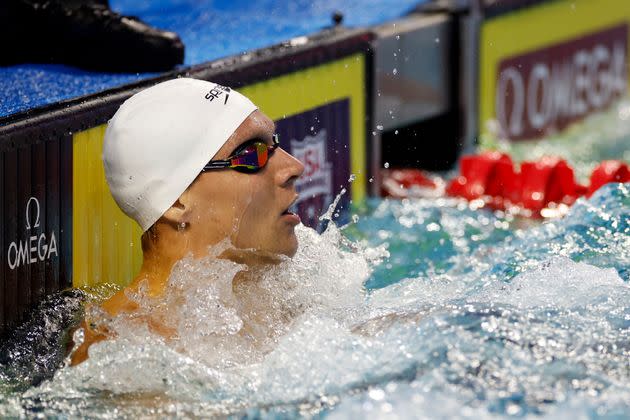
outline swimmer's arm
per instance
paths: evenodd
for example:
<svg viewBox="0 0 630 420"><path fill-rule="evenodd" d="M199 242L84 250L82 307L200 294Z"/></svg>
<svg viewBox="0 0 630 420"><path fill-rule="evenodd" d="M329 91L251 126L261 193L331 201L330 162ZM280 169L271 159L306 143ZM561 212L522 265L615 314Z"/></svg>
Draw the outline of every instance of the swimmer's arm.
<svg viewBox="0 0 630 420"><path fill-rule="evenodd" d="M111 337L110 332L103 328L97 329L96 325L85 319L81 323L79 328L82 328L84 332L84 338L82 343L72 354L70 360L70 365L75 366L88 359L88 350L91 345ZM129 299L121 290L101 304L101 308L111 316L114 316L122 312L132 312L138 308L137 304Z"/></svg>
<svg viewBox="0 0 630 420"><path fill-rule="evenodd" d="M84 319L79 328L83 328L84 334L84 338L81 344L72 354L70 358L70 365L75 366L88 359L88 348L93 344L104 340L108 338L108 332L103 330L98 330L94 329L94 325L90 325L89 322Z"/></svg>

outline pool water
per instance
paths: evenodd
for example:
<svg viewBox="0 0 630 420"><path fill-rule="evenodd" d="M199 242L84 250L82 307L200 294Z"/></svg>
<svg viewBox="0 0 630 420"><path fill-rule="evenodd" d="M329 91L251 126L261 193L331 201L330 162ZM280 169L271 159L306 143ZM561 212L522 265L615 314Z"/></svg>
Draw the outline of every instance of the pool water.
<svg viewBox="0 0 630 420"><path fill-rule="evenodd" d="M58 296L40 311L40 329L3 345L12 352L0 362L0 416L47 416L107 418L153 416L203 416L373 418L461 417L482 418L535 415L551 418L628 418L630 414L630 184L608 184L588 200L580 199L563 219L536 221L473 207L457 199L371 200L356 215L352 224L338 228L333 222L322 235L302 226L297 231L301 247L294 259L252 274L258 280L232 285L233 276L242 266L213 258L227 243L212 248L208 259L182 261L172 272L168 296L157 300L140 292L133 297L147 313L159 313L165 323L178 331L178 339L168 343L128 316L106 321L119 338L92 346L89 360L75 368L53 369L60 358L62 337L51 333L72 322L81 295ZM628 156L630 129L628 103L621 103L605 114L591 118L569 134L574 140L554 139L557 149L585 176L601 158ZM516 147L511 151L523 160L540 149ZM597 150L591 159L580 149L586 144ZM113 291L105 287L91 293L105 295Z"/></svg>

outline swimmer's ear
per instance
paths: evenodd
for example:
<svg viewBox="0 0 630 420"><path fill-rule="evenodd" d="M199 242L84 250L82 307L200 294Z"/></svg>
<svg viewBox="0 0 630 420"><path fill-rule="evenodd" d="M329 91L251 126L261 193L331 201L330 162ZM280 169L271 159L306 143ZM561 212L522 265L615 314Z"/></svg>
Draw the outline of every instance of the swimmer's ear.
<svg viewBox="0 0 630 420"><path fill-rule="evenodd" d="M180 196L172 206L163 214L162 218L170 224L175 227L183 226L181 224L188 224L190 219L190 203L188 191L189 190L185 190Z"/></svg>

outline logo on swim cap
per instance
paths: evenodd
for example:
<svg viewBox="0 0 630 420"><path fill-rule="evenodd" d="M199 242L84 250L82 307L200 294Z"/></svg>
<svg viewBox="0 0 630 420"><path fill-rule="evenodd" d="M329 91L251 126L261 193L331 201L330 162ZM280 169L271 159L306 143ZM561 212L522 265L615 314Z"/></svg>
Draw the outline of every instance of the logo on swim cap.
<svg viewBox="0 0 630 420"><path fill-rule="evenodd" d="M231 89L228 87L223 86L218 84L208 92L205 96L205 98L212 102L215 98L216 99L225 92L225 96L224 105L226 104L229 97L229 92L230 94Z"/></svg>

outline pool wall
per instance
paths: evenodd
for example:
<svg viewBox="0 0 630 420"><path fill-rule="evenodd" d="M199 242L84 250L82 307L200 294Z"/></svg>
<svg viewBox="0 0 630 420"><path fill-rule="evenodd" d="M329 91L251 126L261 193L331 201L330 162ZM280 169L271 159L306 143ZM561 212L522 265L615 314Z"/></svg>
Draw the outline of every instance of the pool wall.
<svg viewBox="0 0 630 420"><path fill-rule="evenodd" d="M372 28L375 34L372 46L374 52L372 96L373 100L373 110L370 142L373 152L369 155L371 172L376 179L371 185L371 192L377 196L380 192L380 169L384 166L406 166L437 170L451 168L456 161L460 147L460 115L458 104L461 91L458 81L461 74L459 59L460 48L458 36L461 18L451 13L413 14L393 22L380 25ZM441 136L439 143L435 141L434 136ZM421 131L423 135L418 137L416 130Z"/></svg>
<svg viewBox="0 0 630 420"><path fill-rule="evenodd" d="M42 131L36 134L15 133L11 139L0 144L0 216L3 222L0 226L0 244L2 251L0 278L0 326L13 324L20 319L21 315L45 295L72 286L72 267L71 263L72 249L71 237L72 227L72 158L71 137L62 131Z"/></svg>

